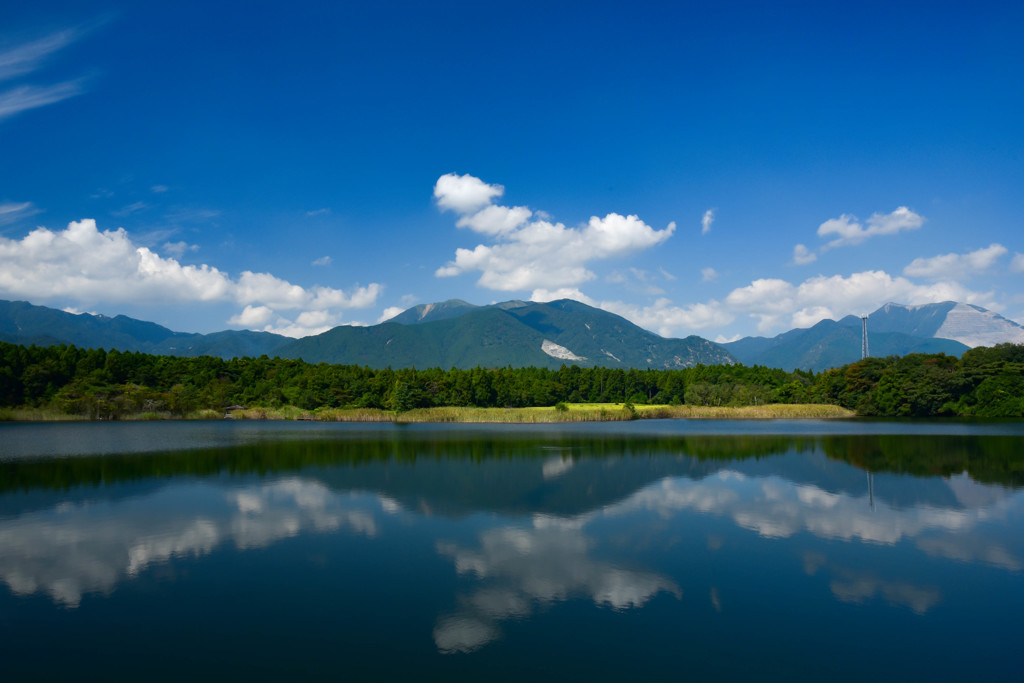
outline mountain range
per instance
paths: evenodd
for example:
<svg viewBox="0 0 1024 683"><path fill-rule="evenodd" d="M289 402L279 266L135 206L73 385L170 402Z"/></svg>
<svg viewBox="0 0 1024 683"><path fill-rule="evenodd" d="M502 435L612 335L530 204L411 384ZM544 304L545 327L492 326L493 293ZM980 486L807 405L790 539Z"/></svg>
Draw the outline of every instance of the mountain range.
<svg viewBox="0 0 1024 683"><path fill-rule="evenodd" d="M696 365L739 363L783 368L820 370L853 362L861 357L862 320L855 316L822 321L810 328L791 330L772 338L749 337L720 345L696 336L679 339L663 338L616 315L570 299L539 303L515 300L484 306L453 300L415 306L380 324L364 327L340 326L318 335L295 339L267 332L225 331L209 334L178 333L156 324L127 317L69 313L24 302L0 301L0 341L29 345L74 344L79 347L102 348L167 355L237 357L266 355L320 362L385 367L558 367L564 364L626 368L674 369ZM870 355L883 356L922 352L958 355L972 346L1009 342L1024 343L1024 327L981 307L953 302L914 306L889 303L867 317Z"/></svg>
<svg viewBox="0 0 1024 683"><path fill-rule="evenodd" d="M880 357L913 353L944 353L958 356L969 348L1004 343L1024 343L1024 327L980 306L954 302L943 302L915 306L887 303L867 317L869 355ZM863 320L851 315L838 320L824 320L809 328L791 330L771 338L749 337L722 344L744 365L762 365L787 369L808 369L817 371L854 362L862 356Z"/></svg>
<svg viewBox="0 0 1024 683"><path fill-rule="evenodd" d="M224 357L271 355L317 362L363 365L373 367L542 367L557 368L564 364L629 368L678 368L701 364L731 364L737 361L719 345L694 335L685 339L667 339L641 328L618 316L569 299L543 303L512 301L480 307L456 299L448 302L417 306L384 323L368 327L339 326L321 334L297 339L265 332L227 331L204 335L175 332L161 326L123 316L110 317L87 314L73 314L24 302L0 302L0 340L12 343L46 345L61 343L158 354L189 356L208 355Z"/></svg>

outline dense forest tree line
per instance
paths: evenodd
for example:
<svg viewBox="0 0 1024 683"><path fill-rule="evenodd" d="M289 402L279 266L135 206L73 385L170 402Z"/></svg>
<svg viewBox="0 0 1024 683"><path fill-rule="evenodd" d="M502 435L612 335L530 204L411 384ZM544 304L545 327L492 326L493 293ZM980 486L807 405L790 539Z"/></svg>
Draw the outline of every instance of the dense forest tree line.
<svg viewBox="0 0 1024 683"><path fill-rule="evenodd" d="M902 357L868 358L840 368L826 371L819 376L817 384L823 400L855 410L858 414L868 416L941 416L1024 417L1024 345L1001 344L993 347L978 347L965 352L961 358L937 354L911 354Z"/></svg>
<svg viewBox="0 0 1024 683"><path fill-rule="evenodd" d="M961 359L944 355L916 354L903 357L871 358L821 373L733 365L701 366L676 370L629 370L569 365L553 370L540 368L408 369L372 369L367 367L320 364L262 356L258 358L173 357L70 346L30 347L0 343L0 407L43 407L104 420L137 413L188 414L200 409L220 409L232 405L275 407L291 404L305 410L327 407L377 408L403 411L419 407L448 406L506 407L551 406L560 402L585 403L681 404L729 406L771 403L829 403L851 408L863 415L908 416L957 415L1024 416L1024 346L1006 344L967 351Z"/></svg>

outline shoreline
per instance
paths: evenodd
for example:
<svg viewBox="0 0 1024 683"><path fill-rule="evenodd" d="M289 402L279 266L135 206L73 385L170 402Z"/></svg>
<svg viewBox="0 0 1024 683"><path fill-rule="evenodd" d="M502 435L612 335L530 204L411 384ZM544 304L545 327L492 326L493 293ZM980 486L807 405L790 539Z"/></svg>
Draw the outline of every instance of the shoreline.
<svg viewBox="0 0 1024 683"><path fill-rule="evenodd" d="M568 404L562 410L554 407L508 408L444 407L414 409L400 413L378 409L346 409L324 408L308 411L290 406L275 408L256 407L224 411L204 410L176 416L164 413L146 413L122 416L114 420L96 420L80 415L67 415L41 409L11 409L0 411L0 422L49 422L207 420L261 420L327 422L348 422L526 424L580 422L605 422L656 419L714 419L761 420L784 419L845 419L857 417L853 411L831 404L774 404L755 406L720 406L599 404Z"/></svg>

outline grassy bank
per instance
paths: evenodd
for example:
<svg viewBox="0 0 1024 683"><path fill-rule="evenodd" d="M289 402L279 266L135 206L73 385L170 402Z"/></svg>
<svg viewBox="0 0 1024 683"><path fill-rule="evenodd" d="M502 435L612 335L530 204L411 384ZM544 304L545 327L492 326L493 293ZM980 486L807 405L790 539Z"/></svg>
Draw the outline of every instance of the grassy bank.
<svg viewBox="0 0 1024 683"><path fill-rule="evenodd" d="M298 419L331 422L473 423L544 423L610 421L626 421L634 419L752 419L843 418L853 417L854 413L838 406L815 404L777 404L756 406L722 407L651 405L638 405L631 410L622 404L566 404L566 410L559 410L553 407L511 408L443 407L415 409L398 414L390 411L367 409L323 409L307 412L293 408L271 409L253 409L235 412L235 419Z"/></svg>
<svg viewBox="0 0 1024 683"><path fill-rule="evenodd" d="M854 417L853 412L837 406L816 404L780 404L732 407L649 405L638 405L630 409L626 404L565 404L564 411L551 407L513 408L441 407L416 409L400 413L374 409L347 409L325 408L307 411L291 406L272 408L257 407L233 411L232 420L288 420L332 422L463 423L549 423L572 422L625 421L636 419L756 419L841 418ZM0 412L0 421L88 421L88 416L69 415L46 409L7 409ZM123 416L122 421L137 421L179 419L223 419L224 412L203 409L183 416L172 416L167 413L145 413Z"/></svg>

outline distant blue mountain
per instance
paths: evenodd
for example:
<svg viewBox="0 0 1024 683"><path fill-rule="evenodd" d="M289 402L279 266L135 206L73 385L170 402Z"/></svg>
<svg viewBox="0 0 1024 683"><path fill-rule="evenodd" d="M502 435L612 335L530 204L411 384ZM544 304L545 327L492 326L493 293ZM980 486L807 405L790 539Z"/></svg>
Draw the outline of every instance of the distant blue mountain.
<svg viewBox="0 0 1024 683"><path fill-rule="evenodd" d="M284 344L291 342L290 338L265 332L229 331L207 334L182 333L172 331L157 324L138 320L121 315L110 317L85 313L74 314L21 301L0 301L0 341L28 345L72 344L85 348L100 348L142 352L163 355L189 356L210 355L226 358L272 354Z"/></svg>
<svg viewBox="0 0 1024 683"><path fill-rule="evenodd" d="M880 357L913 353L944 353L958 356L972 346L1024 341L1024 328L1017 324L981 307L953 302L911 306L889 303L869 315L867 324L870 355ZM749 337L722 345L746 365L762 365L787 369L806 369L818 371L851 363L860 358L862 349L862 319L856 316L847 316L838 321L824 320L807 329L794 329L771 338Z"/></svg>

